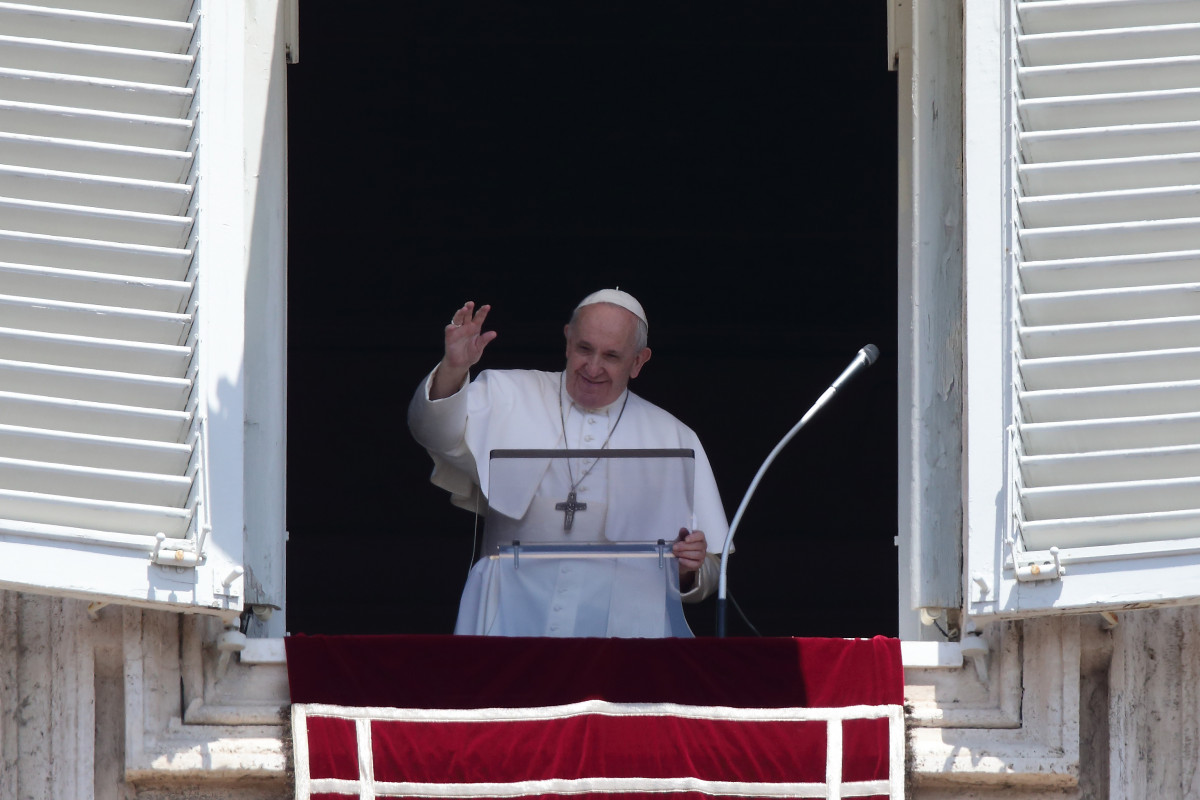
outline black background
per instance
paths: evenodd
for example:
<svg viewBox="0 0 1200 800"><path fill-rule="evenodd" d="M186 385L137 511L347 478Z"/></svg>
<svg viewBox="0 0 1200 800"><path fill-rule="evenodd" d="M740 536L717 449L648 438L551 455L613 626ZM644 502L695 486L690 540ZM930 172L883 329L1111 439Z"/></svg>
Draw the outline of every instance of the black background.
<svg viewBox="0 0 1200 800"><path fill-rule="evenodd" d="M501 334L485 353L485 367L562 368L562 326L577 300L590 291L618 285L638 296L648 311L653 358L632 388L694 427L708 451L731 519L763 458L866 343L875 342L883 354L796 437L765 476L743 518L730 571L730 592L764 635L857 636L896 634L896 75L886 70L886 18L878 4L779 2L516 3L431 1L374 3L306 3L301 8L300 63L289 67L288 629L293 633L450 633L471 554L473 519L427 481L431 462L406 431L405 410L414 387L440 357L442 328L463 300L493 304L489 325ZM697 634L712 633L713 599L687 610ZM751 630L730 613L731 635Z"/></svg>

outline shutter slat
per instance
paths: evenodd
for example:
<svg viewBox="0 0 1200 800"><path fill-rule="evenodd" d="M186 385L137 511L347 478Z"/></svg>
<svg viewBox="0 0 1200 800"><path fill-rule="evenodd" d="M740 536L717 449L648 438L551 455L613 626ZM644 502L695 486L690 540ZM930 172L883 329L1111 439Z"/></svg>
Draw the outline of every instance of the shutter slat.
<svg viewBox="0 0 1200 800"><path fill-rule="evenodd" d="M1183 511L1151 513L1102 517L1024 522L1021 527L1022 536L1029 549L1046 550L1052 547L1068 548L1093 547L1141 542L1188 539L1195 538L1200 528L1200 510L1191 509Z"/></svg>
<svg viewBox="0 0 1200 800"><path fill-rule="evenodd" d="M102 500L145 505L182 507L186 502L192 483L189 477L61 465L0 457L0 489L96 500Z"/></svg>
<svg viewBox="0 0 1200 800"><path fill-rule="evenodd" d="M141 82L163 86L184 86L193 70L194 57L186 54L166 53L37 39L0 34L0 67L38 71L63 73L77 76Z"/></svg>
<svg viewBox="0 0 1200 800"><path fill-rule="evenodd" d="M1120 385L1066 389L1034 389L1021 392L1019 398L1026 419L1034 419L1044 422L1071 420L1086 420L1148 415L1188 413L1200 408L1200 381L1151 384Z"/></svg>
<svg viewBox="0 0 1200 800"><path fill-rule="evenodd" d="M164 377L184 377L192 356L191 347L128 342L110 339L0 328L0 353L10 359L70 367L77 367Z"/></svg>
<svg viewBox="0 0 1200 800"><path fill-rule="evenodd" d="M1200 89L1182 89L1089 95L1022 100L1017 103L1018 111L1028 130L1038 131L1187 122L1200 119Z"/></svg>
<svg viewBox="0 0 1200 800"><path fill-rule="evenodd" d="M187 177L193 158L189 151L134 146L0 132L0 163L15 167L23 167L128 179L174 183Z"/></svg>
<svg viewBox="0 0 1200 800"><path fill-rule="evenodd" d="M0 360L0 384L6 391L66 399L85 400L108 404L128 405L165 410L175 410L186 406L192 383L186 379L158 377L80 368L73 368L6 360Z"/></svg>
<svg viewBox="0 0 1200 800"><path fill-rule="evenodd" d="M11 425L104 436L167 442L182 442L186 438L192 415L182 411L155 409L20 394L0 390L0 419Z"/></svg>
<svg viewBox="0 0 1200 800"><path fill-rule="evenodd" d="M193 253L189 248L172 248L38 234L21 231L0 230L0 261L55 268L106 271L127 276L169 280L180 280L186 277Z"/></svg>
<svg viewBox="0 0 1200 800"><path fill-rule="evenodd" d="M1024 198L1018 202L1023 224L1028 228L1057 227L1185 218L1200 218L1200 185L1176 186L1157 188L1085 193Z"/></svg>
<svg viewBox="0 0 1200 800"><path fill-rule="evenodd" d="M1027 456L1022 461L1021 467L1029 485L1045 486L1098 483L1144 479L1163 479L1200 476L1200 445L1108 451L1079 454L1062 454L1042 456Z"/></svg>
<svg viewBox="0 0 1200 800"><path fill-rule="evenodd" d="M1127 93L1190 88L1200 84L1200 56L1187 56L1119 61L1107 60L1096 63L1043 66L1020 68L1019 75L1023 96L1028 99L1094 94Z"/></svg>
<svg viewBox="0 0 1200 800"><path fill-rule="evenodd" d="M187 468L192 452L191 445L175 442L165 442L74 433L4 424L0 424L0 455L12 458L98 468L182 475Z"/></svg>
<svg viewBox="0 0 1200 800"><path fill-rule="evenodd" d="M1179 317L1200 315L1200 282L1176 285L1104 289L1070 292L1026 294L1020 296L1019 300L1023 321L1029 325L1053 325L1146 319L1156 317Z"/></svg>
<svg viewBox="0 0 1200 800"><path fill-rule="evenodd" d="M76 336L114 338L130 342L175 345L183 344L192 322L192 315L51 300L0 295L0 318L8 325L32 332L67 334Z"/></svg>
<svg viewBox="0 0 1200 800"><path fill-rule="evenodd" d="M84 110L36 103L30 103L0 99L0 128L10 133L171 150L181 150L187 147L192 131L191 120L113 112Z"/></svg>
<svg viewBox="0 0 1200 800"><path fill-rule="evenodd" d="M1194 151L1200 138L1200 124L1194 121L1143 125L1119 125L1101 128L1074 128L1063 130L1022 132L1018 134L1019 149L1026 163L1041 163L1088 159L1116 158L1185 153Z"/></svg>
<svg viewBox="0 0 1200 800"><path fill-rule="evenodd" d="M1081 420L1064 422L1026 423L1021 426L1020 433L1027 455L1043 455L1065 453L1086 453L1113 450L1153 448L1200 444L1200 412L1188 414L1162 415L1096 420Z"/></svg>
<svg viewBox="0 0 1200 800"><path fill-rule="evenodd" d="M1040 2L1023 2L1020 6L1020 20L1022 29L1026 34L1062 31L1080 31L1200 22L1200 3L1195 0L1044 0Z"/></svg>
<svg viewBox="0 0 1200 800"><path fill-rule="evenodd" d="M1125 482L1115 481L1089 485L1030 488L1022 493L1021 500L1026 520L1083 518L1176 511L1200 510L1200 477L1192 477Z"/></svg>
<svg viewBox="0 0 1200 800"><path fill-rule="evenodd" d="M180 247L186 243L193 221L190 217L136 212L0 197L0 217L4 223L32 233L165 247Z"/></svg>
<svg viewBox="0 0 1200 800"><path fill-rule="evenodd" d="M66 270L53 268L0 262L0 294L116 307L123 302L127 308L166 312L179 312L185 309L193 287L190 282L158 280L75 270Z"/></svg>
<svg viewBox="0 0 1200 800"><path fill-rule="evenodd" d="M1188 184L1200 184L1200 152L1121 159L1105 159L1025 165L1018 167L1023 194L1026 198L1047 195L1062 195L1157 187L1170 187Z"/></svg>
<svg viewBox="0 0 1200 800"><path fill-rule="evenodd" d="M168 20L182 20L187 18L192 5L192 0L54 0L54 7L61 9L125 16L132 16Z"/></svg>
<svg viewBox="0 0 1200 800"><path fill-rule="evenodd" d="M183 53L192 39L193 27L192 23L163 19L155 19L81 11L64 10L5 2L0 2L0 29L8 35L164 52Z"/></svg>
<svg viewBox="0 0 1200 800"><path fill-rule="evenodd" d="M67 497L63 496L0 489L0 525L10 522L25 522L149 536L162 532L169 538L185 538L191 516L189 509Z"/></svg>
<svg viewBox="0 0 1200 800"><path fill-rule="evenodd" d="M83 78L55 73L20 70L0 67L0 95L8 100L78 109L113 112L158 117L179 117L185 115L191 103L192 89L96 78Z"/></svg>
<svg viewBox="0 0 1200 800"><path fill-rule="evenodd" d="M1200 249L1200 219L1191 218L1165 221L1142 221L1111 224L1063 226L1020 230L1019 237L1023 254L1031 260L1047 260L1061 258L1080 258L1122 255L1141 255L1159 252L1174 252Z"/></svg>
<svg viewBox="0 0 1200 800"><path fill-rule="evenodd" d="M1194 280L1200 275L1200 251L1186 251L1145 256L1119 256L1022 262L1019 267L1022 284L1026 290L1038 292L1053 292L1184 283Z"/></svg>
<svg viewBox="0 0 1200 800"><path fill-rule="evenodd" d="M111 178L80 173L0 165L0 196L17 199L165 215L178 215L186 212L192 191L188 184Z"/></svg>
<svg viewBox="0 0 1200 800"><path fill-rule="evenodd" d="M1200 316L1155 319L1026 327L1019 328L1024 354L1030 358L1041 358L1139 352L1159 349L1200 347Z"/></svg>
<svg viewBox="0 0 1200 800"><path fill-rule="evenodd" d="M1030 67L1135 59L1182 57L1195 55L1198 51L1197 43L1200 39L1200 23L1191 23L1084 31L1066 31L1054 33L1027 34L1016 37L1023 64Z"/></svg>
<svg viewBox="0 0 1200 800"><path fill-rule="evenodd" d="M1173 348L1153 351L1118 353L1106 353L1100 355L1038 358L1024 358L1019 361L1019 371L1026 385L1041 389L1090 387L1164 382L1174 380L1200 380L1200 348Z"/></svg>

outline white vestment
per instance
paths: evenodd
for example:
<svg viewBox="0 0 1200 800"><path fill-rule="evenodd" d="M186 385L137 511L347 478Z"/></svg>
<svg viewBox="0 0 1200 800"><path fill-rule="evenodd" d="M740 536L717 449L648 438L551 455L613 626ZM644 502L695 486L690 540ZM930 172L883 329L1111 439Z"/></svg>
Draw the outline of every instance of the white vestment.
<svg viewBox="0 0 1200 800"><path fill-rule="evenodd" d="M521 517L532 502L539 512L553 509L552 498L566 499L548 475L536 492L520 498L490 495L489 456L494 450L558 449L685 449L695 452L693 519L655 525L669 528L641 538L673 540L680 526L704 530L710 555L696 577L696 585L682 598L695 602L714 591L719 567L717 559L728 532L728 524L710 464L695 433L669 413L628 391L605 409L587 410L574 405L563 389L561 373L517 370L483 371L472 383L448 398L431 401L428 394L432 373L416 392L409 409L409 423L416 441L426 448L435 463L431 481L451 493L454 504L483 513L489 500L494 504L515 503L519 507L499 509L508 516ZM598 565L576 565L550 582L552 612L542 635L573 635L579 615L586 615L586 594L605 578L587 573L609 569ZM472 569L462 596L456 633L505 633L494 629L494 608L499 590L485 556ZM594 524L606 505L604 474L602 470L581 484L579 500L593 504L577 517L581 526ZM617 635L654 636L654 623L630 623ZM676 482L671 475L646 488L652 493Z"/></svg>

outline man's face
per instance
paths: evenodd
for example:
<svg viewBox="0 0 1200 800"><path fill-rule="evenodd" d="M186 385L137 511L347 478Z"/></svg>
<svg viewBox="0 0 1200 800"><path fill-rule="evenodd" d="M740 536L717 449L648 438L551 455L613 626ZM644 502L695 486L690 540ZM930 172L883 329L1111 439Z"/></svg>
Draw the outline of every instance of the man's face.
<svg viewBox="0 0 1200 800"><path fill-rule="evenodd" d="M645 362L650 358L650 348L636 349L637 318L626 309L607 303L598 303L579 309L573 328L570 324L564 328L567 342L566 355L565 384L569 397L584 408L598 408L614 402L625 389L630 379L637 376Z"/></svg>

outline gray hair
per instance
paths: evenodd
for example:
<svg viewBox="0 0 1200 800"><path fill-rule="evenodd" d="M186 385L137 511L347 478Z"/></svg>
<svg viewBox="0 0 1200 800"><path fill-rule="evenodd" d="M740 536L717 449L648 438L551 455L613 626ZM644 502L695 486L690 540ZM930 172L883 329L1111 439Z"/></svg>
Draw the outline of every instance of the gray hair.
<svg viewBox="0 0 1200 800"><path fill-rule="evenodd" d="M636 315L630 312L634 316L636 324L635 339L635 351L639 352L648 346L648 326L646 322ZM587 306L580 306L575 309L572 314L568 323L569 326L572 331L577 331L577 318L581 309ZM624 307L609 303L603 303L619 308Z"/></svg>

